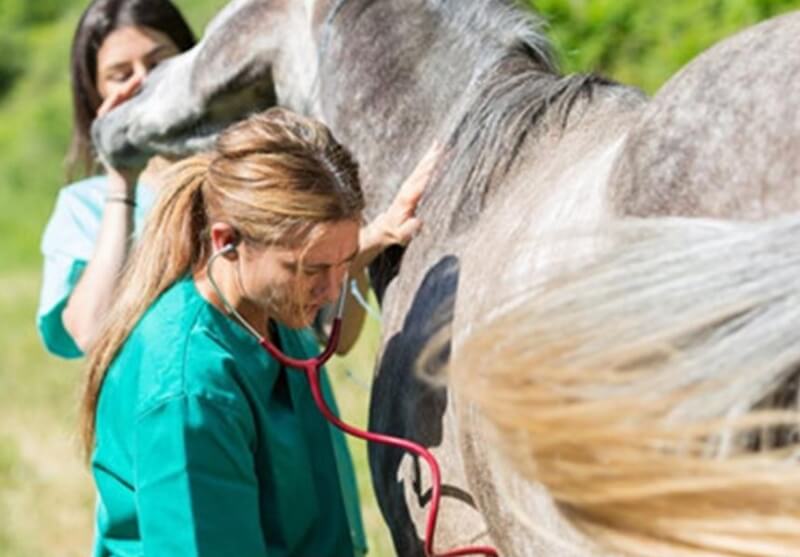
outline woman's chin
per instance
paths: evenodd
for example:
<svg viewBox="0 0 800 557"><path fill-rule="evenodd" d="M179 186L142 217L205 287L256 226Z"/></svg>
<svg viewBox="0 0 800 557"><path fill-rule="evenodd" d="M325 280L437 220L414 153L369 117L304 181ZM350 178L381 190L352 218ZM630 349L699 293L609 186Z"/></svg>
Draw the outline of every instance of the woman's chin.
<svg viewBox="0 0 800 557"><path fill-rule="evenodd" d="M297 312L292 315L279 320L283 325L291 329L301 329L306 328L312 325L316 316L317 311L308 311L304 310L300 312Z"/></svg>

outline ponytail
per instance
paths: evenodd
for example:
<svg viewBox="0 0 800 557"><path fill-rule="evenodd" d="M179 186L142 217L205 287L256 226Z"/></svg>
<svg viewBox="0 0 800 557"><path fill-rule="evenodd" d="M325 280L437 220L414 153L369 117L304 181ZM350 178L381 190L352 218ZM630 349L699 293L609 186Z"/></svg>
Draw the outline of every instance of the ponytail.
<svg viewBox="0 0 800 557"><path fill-rule="evenodd" d="M176 165L164 182L169 189L161 191L155 206L150 214L141 238L134 250L117 288L118 297L89 352L88 369L80 410L81 438L85 456L90 457L95 440L95 422L100 389L108 369L123 344L148 307L172 284L205 258L206 244L203 240L207 220L202 191L212 158L210 154L196 155Z"/></svg>

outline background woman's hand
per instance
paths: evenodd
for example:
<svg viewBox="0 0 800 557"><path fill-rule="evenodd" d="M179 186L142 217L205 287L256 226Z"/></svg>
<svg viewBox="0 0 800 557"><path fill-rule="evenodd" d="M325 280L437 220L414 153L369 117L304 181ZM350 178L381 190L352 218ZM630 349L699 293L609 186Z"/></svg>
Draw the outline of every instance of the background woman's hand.
<svg viewBox="0 0 800 557"><path fill-rule="evenodd" d="M134 192L136 181L144 168L115 168L106 161L101 159L103 165L106 173L109 178L109 193L130 195ZM98 109L96 115L97 118L101 118L118 106L133 97L140 89L144 78L137 79L130 79L124 88L118 89L113 92L106 98Z"/></svg>
<svg viewBox="0 0 800 557"><path fill-rule="evenodd" d="M99 118L104 116L117 106L133 97L139 90L143 82L143 78L138 78L136 79L131 79L126 83L124 88L117 89L107 96L97 110L96 117Z"/></svg>

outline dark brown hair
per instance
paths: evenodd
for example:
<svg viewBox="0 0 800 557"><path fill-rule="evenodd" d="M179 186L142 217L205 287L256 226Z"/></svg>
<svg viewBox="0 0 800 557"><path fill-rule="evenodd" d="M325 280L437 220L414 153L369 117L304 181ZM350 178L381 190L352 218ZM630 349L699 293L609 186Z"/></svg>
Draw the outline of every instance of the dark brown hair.
<svg viewBox="0 0 800 557"><path fill-rule="evenodd" d="M195 43L195 38L188 24L173 3L168 0L94 0L84 12L79 22L73 39L70 64L73 111L73 129L71 143L66 159L67 175L68 180L95 172L96 166L92 152L90 129L102 100L97 88L97 58L98 52L106 37L117 28L132 26L146 27L163 33L169 37L181 52L190 49Z"/></svg>

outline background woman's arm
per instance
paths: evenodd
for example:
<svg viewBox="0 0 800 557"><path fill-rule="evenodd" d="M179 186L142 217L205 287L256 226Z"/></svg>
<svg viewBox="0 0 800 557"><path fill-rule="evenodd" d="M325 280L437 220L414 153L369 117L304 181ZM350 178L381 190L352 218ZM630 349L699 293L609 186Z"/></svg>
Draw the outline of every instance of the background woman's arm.
<svg viewBox="0 0 800 557"><path fill-rule="evenodd" d="M98 329L105 313L111 305L114 291L130 250L134 226L135 176L112 172L108 176L107 200L103 209L103 214L94 252L69 298L62 316L64 327L80 350L85 352Z"/></svg>
<svg viewBox="0 0 800 557"><path fill-rule="evenodd" d="M131 247L134 228L134 213L136 194L136 183L141 169L118 170L106 164L106 173L108 177L106 200L93 254L68 300L62 318L64 327L80 350L85 353L101 324L104 316L111 304L114 292ZM132 79L125 88L117 91L107 97L97 111L97 117L102 117L135 94L141 86L141 79Z"/></svg>

